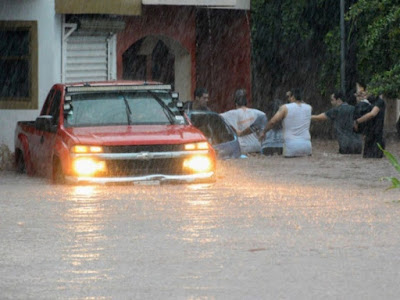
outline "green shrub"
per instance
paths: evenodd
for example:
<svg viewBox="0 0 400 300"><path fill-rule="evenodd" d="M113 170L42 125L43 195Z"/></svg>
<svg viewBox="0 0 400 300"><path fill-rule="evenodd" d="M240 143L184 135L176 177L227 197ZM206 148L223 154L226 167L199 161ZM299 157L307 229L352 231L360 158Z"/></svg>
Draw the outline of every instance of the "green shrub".
<svg viewBox="0 0 400 300"><path fill-rule="evenodd" d="M400 165L397 159L388 151L382 148L382 147L379 143L378 146L383 152L385 156L394 167L400 175ZM389 181L393 184L387 189L400 188L400 181L398 178L394 177L385 177L381 179L384 179Z"/></svg>

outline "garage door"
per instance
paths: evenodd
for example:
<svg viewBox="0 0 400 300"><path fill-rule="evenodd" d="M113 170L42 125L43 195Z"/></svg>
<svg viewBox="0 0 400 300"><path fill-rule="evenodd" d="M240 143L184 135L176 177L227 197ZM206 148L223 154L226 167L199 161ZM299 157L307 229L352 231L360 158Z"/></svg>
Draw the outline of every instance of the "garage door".
<svg viewBox="0 0 400 300"><path fill-rule="evenodd" d="M110 36L109 34L87 34L80 32L69 36L65 42L63 49L63 82L95 81L110 80L116 79L116 41L115 34Z"/></svg>

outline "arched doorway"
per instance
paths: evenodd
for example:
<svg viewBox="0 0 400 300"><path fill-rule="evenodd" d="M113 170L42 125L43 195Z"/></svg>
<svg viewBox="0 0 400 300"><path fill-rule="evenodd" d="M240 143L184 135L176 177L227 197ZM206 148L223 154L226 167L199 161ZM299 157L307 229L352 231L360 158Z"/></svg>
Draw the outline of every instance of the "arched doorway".
<svg viewBox="0 0 400 300"><path fill-rule="evenodd" d="M178 42L170 38L163 36L147 36L133 43L122 55L123 67L123 79L136 80L153 80L173 85L175 90L180 93L180 98L185 101L191 99L190 95L191 87L191 62L189 52Z"/></svg>

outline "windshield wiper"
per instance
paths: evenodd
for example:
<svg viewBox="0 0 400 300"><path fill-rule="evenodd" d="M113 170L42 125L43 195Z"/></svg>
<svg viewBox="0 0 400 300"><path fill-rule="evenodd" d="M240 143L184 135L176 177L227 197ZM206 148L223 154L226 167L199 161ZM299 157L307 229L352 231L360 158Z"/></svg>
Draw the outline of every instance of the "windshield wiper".
<svg viewBox="0 0 400 300"><path fill-rule="evenodd" d="M163 110L163 112L166 116L170 122L171 124L175 124L175 119L172 117L170 109L168 107L163 101L160 97L151 91L149 90L150 91L146 91L155 99L156 99L158 103L162 106Z"/></svg>
<svg viewBox="0 0 400 300"><path fill-rule="evenodd" d="M126 112L128 121L128 125L131 125L132 123L132 112L130 108L129 104L124 94L121 94L122 97L124 101L126 108Z"/></svg>

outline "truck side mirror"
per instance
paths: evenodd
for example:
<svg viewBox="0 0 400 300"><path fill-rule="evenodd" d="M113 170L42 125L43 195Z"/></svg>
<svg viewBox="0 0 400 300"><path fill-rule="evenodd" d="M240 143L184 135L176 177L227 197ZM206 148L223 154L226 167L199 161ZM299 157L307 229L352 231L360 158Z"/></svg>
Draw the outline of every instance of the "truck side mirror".
<svg viewBox="0 0 400 300"><path fill-rule="evenodd" d="M53 116L49 115L43 115L38 117L37 116L35 123L35 127L37 130L44 131L51 131L52 124L53 120Z"/></svg>
<svg viewBox="0 0 400 300"><path fill-rule="evenodd" d="M69 115L71 115L73 110L72 104L67 102L64 105L64 110L63 108L64 114L64 116Z"/></svg>
<svg viewBox="0 0 400 300"><path fill-rule="evenodd" d="M172 101L167 105L174 110L177 109L180 114L183 115L184 109L184 105L182 101L180 100L179 99L179 93L177 92L171 92L171 95Z"/></svg>
<svg viewBox="0 0 400 300"><path fill-rule="evenodd" d="M181 114L183 114L184 110L184 103L182 101L178 100L175 105L176 105L176 106Z"/></svg>

